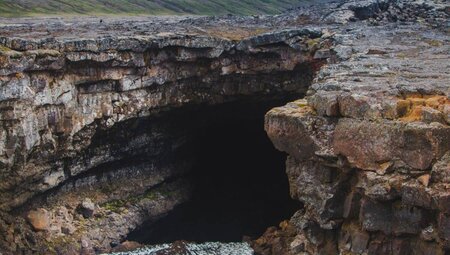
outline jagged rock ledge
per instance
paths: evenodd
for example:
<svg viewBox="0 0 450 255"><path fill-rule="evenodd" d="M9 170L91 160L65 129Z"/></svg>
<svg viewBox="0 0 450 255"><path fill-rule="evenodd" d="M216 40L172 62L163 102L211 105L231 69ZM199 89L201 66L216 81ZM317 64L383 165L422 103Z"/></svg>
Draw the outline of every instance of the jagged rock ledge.
<svg viewBox="0 0 450 255"><path fill-rule="evenodd" d="M2 38L0 52L0 119L2 127L0 134L1 198L1 211L27 218L37 233L29 232L29 226L18 217L16 223L4 222L4 226L9 225L12 233L5 237L20 236L24 238L14 249L18 250L38 244L37 252L69 252L83 249L87 252L93 249L107 251L114 242L120 242L131 231L148 219L156 220L189 197L189 183L181 178L190 168L194 158L189 148L196 131L211 116L198 114L197 105L206 108L233 102L249 105L303 96L310 84L314 74L327 56L326 52L332 43L320 30L290 29L260 35L237 41L201 35L163 34L152 36L114 37L90 39L38 39ZM14 225L21 226L18 233L13 233ZM37 240L26 240L28 234ZM48 243L42 247L42 237ZM250 114L243 110L238 114Z"/></svg>
<svg viewBox="0 0 450 255"><path fill-rule="evenodd" d="M334 38L339 42L335 49L339 63L330 63L322 68L310 89L306 98L269 111L266 116L266 131L277 148L288 153L287 168L292 197L304 202L305 209L297 212L291 220L291 229L287 237L276 232L269 232L256 242L262 254L270 254L270 250L283 245L273 243L273 236L283 237L286 243L282 254L297 254L302 251L311 254L447 254L450 248L450 181L450 75L448 71L449 34L431 31L428 27L415 24L402 26L390 25L379 27L351 27L346 31L336 32Z"/></svg>
<svg viewBox="0 0 450 255"><path fill-rule="evenodd" d="M449 113L448 34L443 26L448 18L448 9L442 1L420 1L366 0L320 5L292 10L280 16L236 17L138 18L134 20L106 19L100 26L95 18L66 21L58 19L3 21L0 39L0 247L5 254L90 254L109 250L123 240L128 233L147 220L156 221L179 204L189 200L190 184L184 177L193 163L192 144L197 129L213 118L230 116L212 107L229 103L244 105L233 115L247 117L260 111L247 110L255 105L301 98L307 93L307 98L270 111L266 117L266 130L277 148L288 153L287 168L292 197L303 202L305 207L278 228L271 228L252 245L260 254L365 254L444 254L449 248Z"/></svg>

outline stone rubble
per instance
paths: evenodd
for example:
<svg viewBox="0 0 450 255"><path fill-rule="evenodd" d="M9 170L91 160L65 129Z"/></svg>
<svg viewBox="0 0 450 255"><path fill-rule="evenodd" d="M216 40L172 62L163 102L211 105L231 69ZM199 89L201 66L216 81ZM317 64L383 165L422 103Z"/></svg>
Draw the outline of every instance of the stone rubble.
<svg viewBox="0 0 450 255"><path fill-rule="evenodd" d="M194 243L180 242L176 242L171 244L165 244L150 246L138 249L131 252L124 252L112 253L109 255L253 255L254 253L251 247L246 243L220 243L216 242L196 244Z"/></svg>
<svg viewBox="0 0 450 255"><path fill-rule="evenodd" d="M0 249L3 254L89 254L108 252L144 221L158 220L177 205L189 200L190 184L183 179L193 162L190 145L193 132L209 117L197 118L185 116L181 110L199 106L241 102L256 104L266 101L306 97L267 112L265 127L276 148L289 154L286 165L292 197L302 202L305 207L278 228L271 228L260 238L251 242L256 252L263 254L443 254L450 250L450 74L448 70L449 39L448 34L448 5L443 0L345 0L339 3L330 2L294 9L277 16L235 17L161 17L107 18L100 25L97 18L0 19ZM253 254L247 244L188 244L179 242L145 249L141 252L171 251L181 245L193 251L207 252L211 249L217 254Z"/></svg>

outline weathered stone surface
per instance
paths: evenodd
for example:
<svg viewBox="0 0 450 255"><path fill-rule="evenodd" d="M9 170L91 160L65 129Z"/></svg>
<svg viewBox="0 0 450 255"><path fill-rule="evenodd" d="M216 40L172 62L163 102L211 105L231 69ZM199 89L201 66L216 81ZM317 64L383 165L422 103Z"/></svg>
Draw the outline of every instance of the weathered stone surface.
<svg viewBox="0 0 450 255"><path fill-rule="evenodd" d="M354 119L341 119L336 127L333 143L336 153L346 156L350 163L354 166L362 169L373 170L379 170L387 162L401 161L414 170L425 170L430 169L432 163L443 156L450 148L447 138L450 137L450 128L447 126L426 126L422 124L407 124L386 121L382 123L355 120ZM352 143L347 142L352 139Z"/></svg>
<svg viewBox="0 0 450 255"><path fill-rule="evenodd" d="M448 152L435 164L434 165L431 173L431 177L434 182L450 183L450 152Z"/></svg>
<svg viewBox="0 0 450 255"><path fill-rule="evenodd" d="M437 24L392 26L386 21L415 20L414 15L431 20L443 14L431 14L437 1L418 6L415 0L398 5L377 1L360 1L351 7L357 19L367 19L368 23L377 25L362 28L349 24L346 31L333 31L335 42L332 51L336 52L320 70L306 97L307 103L295 108L295 102L273 109L266 114L266 131L277 148L288 153L287 173L290 179L291 195L305 204L305 213L291 219L294 225L299 225L296 235L308 235L306 225L318 227L317 233L331 229L338 239L331 237L321 241L334 243L342 254L445 254L448 250L448 237L449 173L450 129L446 121L450 97L449 76L446 66L448 51L448 34L440 31ZM324 211L323 202L338 195L343 196L337 200L343 207L330 207L335 214L329 218L316 217ZM339 185L344 189L323 190L334 182L324 179L331 166L334 170L334 181L345 173L346 177ZM304 247L317 245L312 239L305 238ZM406 9L410 16L401 14ZM328 154L317 152L326 150ZM430 30L428 26L436 27ZM318 254L316 249L312 254Z"/></svg>
<svg viewBox="0 0 450 255"><path fill-rule="evenodd" d="M150 116L164 108L175 108L187 104L219 104L261 92L269 97L282 93L299 94L306 89L313 72L308 63L316 63L312 56L318 47L308 48L308 40L322 41L320 32L305 29L299 30L294 29L267 34L244 42L247 48L229 40L200 35L115 38L106 41L100 38L77 42L63 38L54 42L60 44L58 57L63 64L58 72L54 72L49 61L36 74L31 67L11 70L3 68L4 73L0 80L2 90L0 103L2 120L8 124L1 131L0 160L4 169L1 174L9 181L0 183L2 190L16 190L15 197L3 196L2 207L18 206L37 193L47 190L97 165L108 162L114 157L108 153L79 161L72 158L87 148L95 132L89 131L101 126L109 127L132 118ZM297 38L295 43L300 49L287 45L271 47L272 43L282 43L293 37ZM136 42L141 48L114 48L118 42L131 45ZM43 38L39 44L39 50L50 46ZM26 190L22 188L24 183L37 186ZM5 48L15 45L4 42ZM23 58L28 58L27 50L24 51ZM304 72L299 77L292 72ZM67 47L76 42L76 48ZM221 48L219 53L210 53Z"/></svg>
<svg viewBox="0 0 450 255"><path fill-rule="evenodd" d="M44 231L49 229L50 225L50 217L51 217L48 211L42 208L38 208L37 210L30 211L27 216L27 218L29 222L36 231Z"/></svg>
<svg viewBox="0 0 450 255"><path fill-rule="evenodd" d="M85 198L82 203L79 205L78 209L85 218L89 218L93 216L95 212L96 206L89 198Z"/></svg>
<svg viewBox="0 0 450 255"><path fill-rule="evenodd" d="M333 219L342 218L343 214L345 197L348 187L345 183L348 181L348 175L337 169L307 162L299 162L289 156L286 165L292 197L303 202L307 210L315 220L325 228L335 228L335 223L329 221Z"/></svg>
<svg viewBox="0 0 450 255"><path fill-rule="evenodd" d="M112 252L128 252L134 250L135 250L142 247L142 244L136 243L138 242L129 241L125 241L115 247L113 247Z"/></svg>
<svg viewBox="0 0 450 255"><path fill-rule="evenodd" d="M287 170L292 196L304 203L304 208L291 219L290 226L267 232L268 239L261 243L265 253L356 254L444 254L448 248L448 216L450 212L449 155L450 145L449 111L448 34L444 31L449 12L442 1L345 0L341 2L295 9L274 17L199 17L107 18L101 26L96 18L64 19L1 20L0 47L0 247L7 254L25 253L31 249L38 254L59 254L106 252L147 219L157 220L178 205L189 199L190 185L181 178L192 165L189 143L193 133L208 118L166 114L190 107L240 102L260 103L265 100L285 100L307 94L307 98L271 110L266 116L265 128L277 149L288 153ZM78 206L86 197L98 208L85 204L86 218L78 213ZM47 212L33 215L33 230L24 219L38 207Z"/></svg>
<svg viewBox="0 0 450 255"><path fill-rule="evenodd" d="M438 233L440 237L444 240L444 246L448 249L450 246L450 218L448 215L441 213L438 217Z"/></svg>
<svg viewBox="0 0 450 255"><path fill-rule="evenodd" d="M339 237L339 246L340 250L347 250L357 254L360 254L366 251L369 243L370 235L367 231L361 230L359 226L351 223L347 223L342 226L342 230Z"/></svg>
<svg viewBox="0 0 450 255"><path fill-rule="evenodd" d="M212 23L218 31L205 23L201 26L215 33L190 28L189 19L168 18L160 26L147 20L138 20L136 25L126 21L125 27L132 24L134 28L131 34L107 33L85 33L67 32L70 21L62 24L43 19L50 34L38 36L29 36L34 33L39 34L42 26L30 23L13 28L6 23L0 33L0 155L0 210L6 212L27 210L28 208L43 207L50 213L48 236L38 233L30 234L39 241L10 250L16 252L32 247L45 253L53 253L55 248L75 252L109 251L112 242L119 242L131 231L147 220L157 220L177 205L188 200L190 193L189 183L179 181L195 159L191 152L192 140L199 128L207 124L205 120L221 116L184 116L183 110L195 112L194 106L210 107L230 103L263 104L304 95L315 73L326 60L314 57L316 50L331 48L330 36L322 36L321 28L297 28L265 29L263 22L242 28L245 35L239 38L230 38L222 32L220 23ZM61 207L68 209L65 217L57 214ZM113 27L117 25L117 20L113 19L104 22ZM15 229L15 223L5 223L5 229ZM251 115L243 111L235 115L247 118ZM5 248L10 241L3 241ZM82 248L78 242L87 244Z"/></svg>
<svg viewBox="0 0 450 255"><path fill-rule="evenodd" d="M262 236L256 240L252 241L252 245L255 249L256 254L266 255L275 254L285 254L287 255L294 254L303 250L304 248L302 240L296 235L295 228L287 221L280 223L279 227L272 227L268 228ZM291 250L295 250L294 252Z"/></svg>

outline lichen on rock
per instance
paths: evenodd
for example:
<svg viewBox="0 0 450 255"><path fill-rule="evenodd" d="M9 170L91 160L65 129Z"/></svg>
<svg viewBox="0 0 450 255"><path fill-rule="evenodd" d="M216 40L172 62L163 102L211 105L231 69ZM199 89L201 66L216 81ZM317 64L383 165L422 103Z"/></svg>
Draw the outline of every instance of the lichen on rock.
<svg viewBox="0 0 450 255"><path fill-rule="evenodd" d="M266 114L266 131L277 148L288 153L287 171L290 181L291 195L304 203L305 209L290 220L297 226L297 236L303 240L302 251L312 254L444 254L450 249L448 245L447 220L450 187L445 173L449 163L450 127L445 120L447 106L449 102L449 75L445 71L449 48L443 44L421 44L428 39L423 33L430 30L427 26L412 24L401 26L392 26L385 24L375 27L356 27L334 35L339 42L337 47L350 47L352 52L336 62L330 62L321 69L306 98L315 114L306 114L291 104L271 110ZM432 29L434 38L449 38L446 34ZM400 59L392 54L405 52ZM396 37L404 35L401 40Z"/></svg>
<svg viewBox="0 0 450 255"><path fill-rule="evenodd" d="M449 218L450 210L449 158L450 142L450 96L448 67L449 37L443 25L448 18L448 7L440 0L412 1L343 0L293 9L276 16L240 17L164 17L106 18L100 26L95 18L75 19L77 25L65 19L57 20L37 18L15 24L18 20L3 20L0 35L0 248L4 254L30 253L43 254L90 254L110 251L121 244L136 247L134 243L123 243L129 233L147 221L156 222L190 198L192 189L188 176L195 158L195 133L218 118L238 123L241 118L252 118L251 106L281 102L286 105L274 108L265 115L265 130L276 148L287 153L286 170L292 197L304 205L289 221L268 229L262 237L251 242L256 252L267 254L445 254L450 248ZM218 254L252 254L247 244L197 244L179 242L142 249L136 252L171 252L182 246L192 252L211 250ZM215 106L246 105L226 114Z"/></svg>

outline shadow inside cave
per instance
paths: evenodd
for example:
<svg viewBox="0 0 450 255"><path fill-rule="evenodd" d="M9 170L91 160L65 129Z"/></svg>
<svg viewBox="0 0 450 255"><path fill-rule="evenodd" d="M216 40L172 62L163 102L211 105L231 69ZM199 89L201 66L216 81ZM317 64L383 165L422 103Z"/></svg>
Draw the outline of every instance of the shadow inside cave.
<svg viewBox="0 0 450 255"><path fill-rule="evenodd" d="M252 117L238 118L212 118L204 128L199 129L193 147L197 160L188 177L192 180L193 188L193 193L190 201L177 207L167 215L156 222L147 222L127 236L127 240L135 241L146 244L170 243L179 240L199 242L215 241L226 242L242 241L243 236L258 237L270 226L278 225L282 220L288 219L301 207L300 203L291 199L289 193L289 186L285 170L285 155L275 149L264 131L264 113L268 108L256 111ZM240 108L226 110L232 115Z"/></svg>

